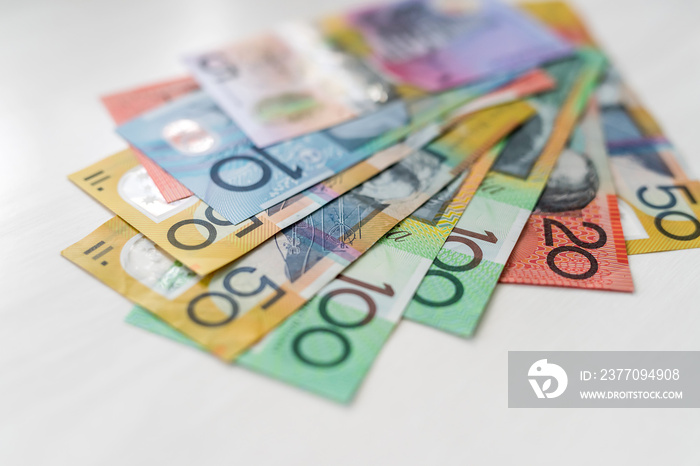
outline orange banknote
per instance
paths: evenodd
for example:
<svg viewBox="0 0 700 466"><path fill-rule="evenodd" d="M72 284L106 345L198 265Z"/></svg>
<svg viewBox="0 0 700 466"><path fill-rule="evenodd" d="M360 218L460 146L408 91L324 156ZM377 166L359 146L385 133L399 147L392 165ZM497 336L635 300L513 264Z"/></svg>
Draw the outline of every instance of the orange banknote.
<svg viewBox="0 0 700 466"><path fill-rule="evenodd" d="M602 128L602 122L596 101L592 99L584 118L574 134L567 149L562 152L543 192L501 275L500 282L599 289L630 292L634 289L625 246L625 242L616 195Z"/></svg>
<svg viewBox="0 0 700 466"><path fill-rule="evenodd" d="M187 77L163 82L109 95L103 96L101 100L117 125L121 124L145 112L153 109L172 99L199 89L198 84L191 78ZM150 176L165 199L169 203L192 196L192 192L165 171L153 161L133 146L132 151Z"/></svg>

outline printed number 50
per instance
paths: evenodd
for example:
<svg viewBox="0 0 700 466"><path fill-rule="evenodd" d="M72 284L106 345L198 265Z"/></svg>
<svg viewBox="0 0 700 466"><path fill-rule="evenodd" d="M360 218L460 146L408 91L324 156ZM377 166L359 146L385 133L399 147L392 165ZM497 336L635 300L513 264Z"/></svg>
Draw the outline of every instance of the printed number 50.
<svg viewBox="0 0 700 466"><path fill-rule="evenodd" d="M658 213L654 220L655 226L659 232L668 237L680 241L689 241L700 237L700 222L694 217L684 212L678 211L666 211ZM649 208L661 210L669 209L675 207L677 203L677 199L675 195L671 190L676 189L685 194L691 204L697 204L696 200L688 188L682 185L673 185L669 186L658 186L655 188L665 193L669 199L667 203L659 205L650 203L645 197L648 187L640 187L637 192L637 196L640 201ZM670 215L674 215L687 218L694 225L694 231L687 235L677 235L666 230L662 223L663 219Z"/></svg>

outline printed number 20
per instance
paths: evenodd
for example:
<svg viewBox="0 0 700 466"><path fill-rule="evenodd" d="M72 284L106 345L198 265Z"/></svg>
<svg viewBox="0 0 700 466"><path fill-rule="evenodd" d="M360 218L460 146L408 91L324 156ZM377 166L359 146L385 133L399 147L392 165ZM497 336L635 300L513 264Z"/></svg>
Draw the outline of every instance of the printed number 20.
<svg viewBox="0 0 700 466"><path fill-rule="evenodd" d="M551 250L547 256L547 263L551 270L562 277L578 280L588 279L597 273L598 269L598 263L595 257L586 250L602 248L606 243L607 239L606 233L599 225L589 222L583 222L584 227L593 229L598 233L599 237L597 241L590 243L585 242L576 237L567 227L558 221L545 217L543 221L544 225L545 243L548 246L554 246L552 227L556 225L576 246L560 246ZM585 272L579 274L575 274L563 271L557 266L555 261L558 255L564 252L574 252L580 254L588 260L589 264L589 269Z"/></svg>

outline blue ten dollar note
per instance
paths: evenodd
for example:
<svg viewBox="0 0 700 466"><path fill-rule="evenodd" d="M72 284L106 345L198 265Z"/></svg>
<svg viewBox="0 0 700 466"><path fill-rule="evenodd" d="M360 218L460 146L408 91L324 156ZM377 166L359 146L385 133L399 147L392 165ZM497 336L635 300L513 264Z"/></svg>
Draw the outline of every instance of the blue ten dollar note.
<svg viewBox="0 0 700 466"><path fill-rule="evenodd" d="M214 102L205 92L198 91L174 100L119 127L118 133L156 162L229 221L236 224L365 159L375 153L397 142L411 132L467 102L497 88L513 79L514 75L507 75L409 104L399 99L383 106L377 111L340 125L293 139L262 149L257 147Z"/></svg>

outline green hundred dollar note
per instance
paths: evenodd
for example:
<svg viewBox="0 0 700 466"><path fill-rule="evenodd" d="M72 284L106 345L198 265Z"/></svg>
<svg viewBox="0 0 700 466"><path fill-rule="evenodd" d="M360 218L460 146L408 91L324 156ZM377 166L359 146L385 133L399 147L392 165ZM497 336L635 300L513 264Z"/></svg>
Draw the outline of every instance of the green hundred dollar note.
<svg viewBox="0 0 700 466"><path fill-rule="evenodd" d="M578 118L584 108L604 64L602 55L591 49L582 49L576 58L549 65L545 70L559 82L557 90L532 99L538 114L510 137L506 146L437 257L408 307L405 317L461 336L470 336L474 331L496 285L506 262L517 241Z"/></svg>
<svg viewBox="0 0 700 466"><path fill-rule="evenodd" d="M513 114L509 105L483 111L458 123L453 130L422 150L418 150L380 175L334 200L296 224L287 228L248 254L213 274L200 278L156 248L154 244L119 218L114 218L74 245L63 251L63 255L107 284L149 310L224 360L233 360L302 306L400 221L409 215L439 191L482 154L522 122L523 118Z"/></svg>

